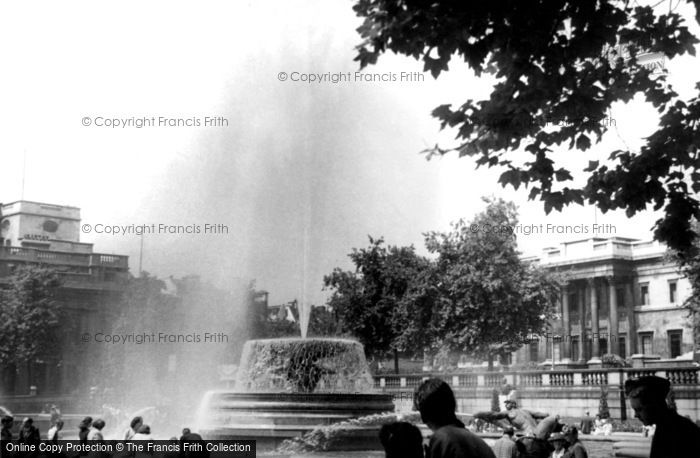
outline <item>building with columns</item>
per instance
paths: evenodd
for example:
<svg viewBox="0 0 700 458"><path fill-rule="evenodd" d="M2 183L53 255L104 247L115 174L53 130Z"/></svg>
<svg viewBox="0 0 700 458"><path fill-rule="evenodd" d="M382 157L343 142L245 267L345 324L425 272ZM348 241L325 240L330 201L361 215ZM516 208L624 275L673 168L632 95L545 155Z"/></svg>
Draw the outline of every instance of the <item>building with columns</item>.
<svg viewBox="0 0 700 458"><path fill-rule="evenodd" d="M109 329L119 306L129 273L127 256L93 252L93 244L80 241L80 208L23 200L0 205L0 288L7 288L10 277L17 267L24 265L44 265L55 269L61 277L62 285L57 292L56 299L60 306L61 314L57 335L50 352L23 364L0 367L0 396L6 404L5 396L47 395L56 396L66 394L81 388L81 383L88 385L90 365L87 361L96 360L99 348L95 345L87 345L80 340L80 336L92 329Z"/></svg>
<svg viewBox="0 0 700 458"><path fill-rule="evenodd" d="M599 364L602 356L610 353L626 358L659 359L676 358L693 350L693 335L683 303L690 292L690 284L682 275L677 264L672 261L665 246L657 242L644 242L634 239L619 237L593 238L562 243L559 247L544 248L542 255L523 259L564 275L566 282L558 304L558 316L547 335L533 340L514 354L513 363L551 363L553 356L555 365L570 365Z"/></svg>

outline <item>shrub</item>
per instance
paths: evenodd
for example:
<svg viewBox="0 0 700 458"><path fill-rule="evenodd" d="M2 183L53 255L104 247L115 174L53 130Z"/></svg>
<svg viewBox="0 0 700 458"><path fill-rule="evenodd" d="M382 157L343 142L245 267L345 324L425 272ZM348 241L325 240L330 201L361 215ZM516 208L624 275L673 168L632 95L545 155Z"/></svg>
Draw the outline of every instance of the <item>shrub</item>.
<svg viewBox="0 0 700 458"><path fill-rule="evenodd" d="M599 403L599 407L598 414L601 419L606 419L610 418L610 413L607 400L608 396L608 391L601 387L601 393Z"/></svg>
<svg viewBox="0 0 700 458"><path fill-rule="evenodd" d="M497 389L493 389L492 393L491 402L491 411L494 412L498 412L501 410L500 407L498 390Z"/></svg>
<svg viewBox="0 0 700 458"><path fill-rule="evenodd" d="M629 366L626 360L618 355L612 354L604 354L601 359L603 367L616 368L629 367Z"/></svg>

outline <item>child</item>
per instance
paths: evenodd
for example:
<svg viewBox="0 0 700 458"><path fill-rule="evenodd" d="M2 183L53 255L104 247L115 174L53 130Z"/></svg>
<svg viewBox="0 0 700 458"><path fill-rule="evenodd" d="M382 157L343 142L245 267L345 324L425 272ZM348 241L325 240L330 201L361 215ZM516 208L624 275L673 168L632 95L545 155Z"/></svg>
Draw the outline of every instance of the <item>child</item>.
<svg viewBox="0 0 700 458"><path fill-rule="evenodd" d="M423 443L423 438L419 429L413 424L406 422L397 422L383 425L378 436L385 450L385 454L386 458L424 458Z"/></svg>

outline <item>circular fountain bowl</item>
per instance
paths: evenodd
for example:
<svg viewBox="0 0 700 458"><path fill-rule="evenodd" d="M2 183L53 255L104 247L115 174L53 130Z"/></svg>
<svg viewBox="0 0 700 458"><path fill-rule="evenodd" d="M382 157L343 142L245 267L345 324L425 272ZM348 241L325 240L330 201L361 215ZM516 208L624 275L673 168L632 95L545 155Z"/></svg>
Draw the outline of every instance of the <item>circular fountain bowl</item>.
<svg viewBox="0 0 700 458"><path fill-rule="evenodd" d="M362 345L355 340L326 338L249 340L244 347L234 389L230 391L213 391L206 394L198 413L198 427L204 437L210 439L255 439L259 450L274 449L286 439L300 436L320 426L325 426L355 418L394 411L392 396L375 392ZM378 448L377 427L351 427L343 428L343 439L338 444L344 450L368 450Z"/></svg>
<svg viewBox="0 0 700 458"><path fill-rule="evenodd" d="M301 436L320 426L325 426L359 417L395 411L391 395L380 394L326 393L241 393L219 391L207 393L200 416L199 429L204 439L249 439L257 441L257 450L271 450L277 448L284 440ZM376 426L367 427L358 426L343 428L342 436L334 444L340 450L371 450L381 446L378 441L378 430Z"/></svg>

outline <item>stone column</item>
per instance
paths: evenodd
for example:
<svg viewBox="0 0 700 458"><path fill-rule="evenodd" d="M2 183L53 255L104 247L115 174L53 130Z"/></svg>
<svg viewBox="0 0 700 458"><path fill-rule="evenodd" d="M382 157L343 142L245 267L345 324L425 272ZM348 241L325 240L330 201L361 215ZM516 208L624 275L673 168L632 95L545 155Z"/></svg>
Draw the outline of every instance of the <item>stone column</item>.
<svg viewBox="0 0 700 458"><path fill-rule="evenodd" d="M637 353L637 336L636 319L634 309L634 299L632 287L633 278L629 277L625 279L623 291L623 301L627 311L627 324L628 334L627 351L630 356Z"/></svg>
<svg viewBox="0 0 700 458"><path fill-rule="evenodd" d="M617 284L614 278L611 276L607 278L609 297L609 320L608 327L609 331L608 342L609 352L613 354L619 354L619 336L618 315L617 292ZM620 356L625 357L625 355L621 355Z"/></svg>
<svg viewBox="0 0 700 458"><path fill-rule="evenodd" d="M592 344L592 352L591 359L596 360L600 358L599 335L598 308L598 302L595 277L591 279L588 279L588 283L590 290L591 316Z"/></svg>
<svg viewBox="0 0 700 458"><path fill-rule="evenodd" d="M569 362L571 357L571 329L569 304L568 285L564 284L562 288L561 302L562 304L562 322L563 332L562 353L561 357L563 362Z"/></svg>
<svg viewBox="0 0 700 458"><path fill-rule="evenodd" d="M586 331L585 310L585 306L586 300L584 292L585 291L583 286L579 285L577 288L577 293L579 316L579 325L580 329L579 344L579 351L578 358L579 362L585 362L585 343L586 345L585 337Z"/></svg>

